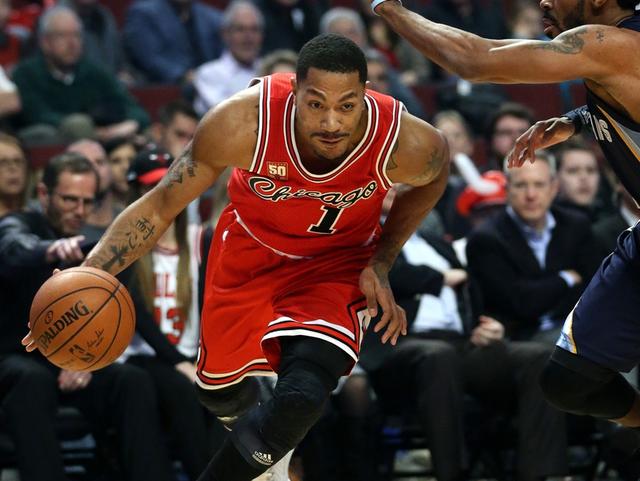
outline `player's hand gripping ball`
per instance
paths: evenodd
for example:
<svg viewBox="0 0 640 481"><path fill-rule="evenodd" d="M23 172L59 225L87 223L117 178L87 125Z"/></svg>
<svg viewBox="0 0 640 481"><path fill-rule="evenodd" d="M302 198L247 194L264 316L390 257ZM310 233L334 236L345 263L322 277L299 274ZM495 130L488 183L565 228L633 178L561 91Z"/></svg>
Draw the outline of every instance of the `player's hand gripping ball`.
<svg viewBox="0 0 640 481"><path fill-rule="evenodd" d="M60 368L76 371L93 371L106 366L115 361L124 351L130 342L135 330L135 312L131 298L125 287L112 275L102 270L90 267L77 267L64 270L54 275L43 284L34 297L30 312L31 335L41 353L51 362Z"/></svg>

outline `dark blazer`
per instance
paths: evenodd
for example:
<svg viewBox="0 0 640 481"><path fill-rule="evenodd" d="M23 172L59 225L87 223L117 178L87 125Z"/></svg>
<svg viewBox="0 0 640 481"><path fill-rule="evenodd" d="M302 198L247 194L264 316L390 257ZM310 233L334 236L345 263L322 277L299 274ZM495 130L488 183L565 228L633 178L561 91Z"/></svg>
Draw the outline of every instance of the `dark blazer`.
<svg viewBox="0 0 640 481"><path fill-rule="evenodd" d="M618 211L613 214L603 218L594 225L593 228L594 234L597 241L602 250L601 253L603 258L609 254L615 249L619 235L625 230L629 228L629 226L627 222Z"/></svg>
<svg viewBox="0 0 640 481"><path fill-rule="evenodd" d="M597 268L601 259L588 219L583 216L562 210L551 208L556 221L547 250L545 269L541 267L519 228L506 211L489 220L470 235L467 247L469 270L480 284L486 314L494 317L504 324L508 335L515 338L526 339L537 330L540 317L548 312L554 320L562 321L574 306L586 285ZM583 277L583 283L570 288L559 274L561 270L576 270Z"/></svg>
<svg viewBox="0 0 640 481"><path fill-rule="evenodd" d="M219 32L222 16L221 11L195 0L192 5L192 18L196 41L203 58L198 59L192 47L188 33L168 0L140 0L132 4L128 11L123 31L127 51L135 65L140 69L150 82L159 83L174 83L179 81L187 71L207 61L217 58L222 51L223 45Z"/></svg>

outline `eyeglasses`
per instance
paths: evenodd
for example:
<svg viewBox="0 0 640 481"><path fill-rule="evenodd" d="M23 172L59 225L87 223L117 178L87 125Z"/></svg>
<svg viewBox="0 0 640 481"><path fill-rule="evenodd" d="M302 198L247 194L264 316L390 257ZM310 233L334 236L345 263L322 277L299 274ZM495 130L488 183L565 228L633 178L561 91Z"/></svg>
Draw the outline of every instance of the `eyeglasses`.
<svg viewBox="0 0 640 481"><path fill-rule="evenodd" d="M22 168L26 164L26 160L22 157L0 157L0 169L8 169L12 167L17 168Z"/></svg>
<svg viewBox="0 0 640 481"><path fill-rule="evenodd" d="M64 211L65 210L73 210L78 208L81 204L88 210L92 210L95 205L95 197L82 197L73 195L63 194L54 191L52 194L58 196L62 201Z"/></svg>

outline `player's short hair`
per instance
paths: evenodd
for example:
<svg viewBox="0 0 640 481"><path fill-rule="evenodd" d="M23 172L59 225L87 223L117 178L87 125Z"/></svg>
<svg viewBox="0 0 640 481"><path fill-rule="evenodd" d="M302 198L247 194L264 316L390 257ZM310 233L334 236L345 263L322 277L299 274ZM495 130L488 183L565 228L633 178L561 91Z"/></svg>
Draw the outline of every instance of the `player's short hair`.
<svg viewBox="0 0 640 481"><path fill-rule="evenodd" d="M195 121L199 121L199 117L197 113L189 103L182 99L177 99L169 102L158 109L158 121L166 127L172 122L177 114L181 114L187 117L194 119Z"/></svg>
<svg viewBox="0 0 640 481"><path fill-rule="evenodd" d="M300 51L297 64L296 73L297 82L301 82L305 80L311 68L337 73L347 73L358 72L360 82L364 85L367 79L367 63L363 51L352 41L342 36L334 34L322 34L312 39L305 44Z"/></svg>
<svg viewBox="0 0 640 481"><path fill-rule="evenodd" d="M92 173L96 180L96 193L99 185L99 176L97 171L91 162L81 154L74 152L66 152L51 158L43 170L42 181L50 193L57 187L60 176L63 172L69 172L76 174Z"/></svg>

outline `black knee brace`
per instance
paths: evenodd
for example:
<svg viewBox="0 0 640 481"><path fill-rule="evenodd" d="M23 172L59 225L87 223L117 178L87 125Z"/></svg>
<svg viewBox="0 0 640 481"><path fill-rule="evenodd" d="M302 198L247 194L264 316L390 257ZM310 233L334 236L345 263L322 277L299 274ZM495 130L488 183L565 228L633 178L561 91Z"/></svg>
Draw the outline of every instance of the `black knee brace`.
<svg viewBox="0 0 640 481"><path fill-rule="evenodd" d="M541 387L547 400L557 408L574 414L589 415L599 418L610 419L615 419L623 417L630 411L636 396L636 391L624 378L621 374L560 348L556 348L550 359L545 366L540 377Z"/></svg>
<svg viewBox="0 0 640 481"><path fill-rule="evenodd" d="M255 378L246 378L240 383L222 389L214 390L208 390L197 386L197 391L198 397L201 403L221 420L225 426L231 426L239 417L243 415L256 405L259 397L260 389L259 384Z"/></svg>
<svg viewBox="0 0 640 481"><path fill-rule="evenodd" d="M326 342L313 339L302 339L282 344L283 349L278 380L272 398L247 415L234 426L231 439L247 461L268 466L277 461L298 444L317 420L322 415L326 401L350 362L346 354Z"/></svg>

